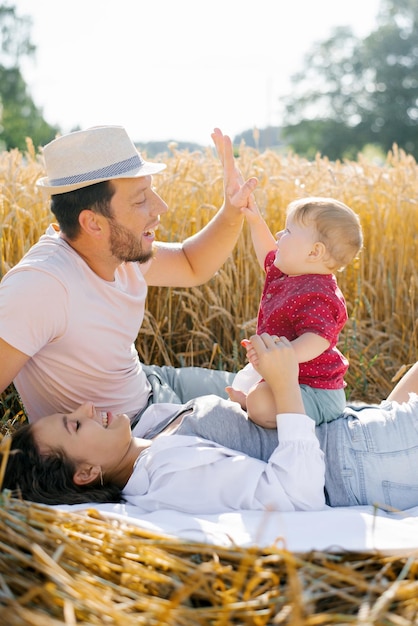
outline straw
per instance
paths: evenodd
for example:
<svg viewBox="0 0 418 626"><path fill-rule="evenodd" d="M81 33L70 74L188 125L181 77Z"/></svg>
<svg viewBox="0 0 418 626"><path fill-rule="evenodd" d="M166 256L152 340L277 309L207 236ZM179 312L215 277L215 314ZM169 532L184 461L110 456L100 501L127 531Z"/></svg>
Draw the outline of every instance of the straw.
<svg viewBox="0 0 418 626"><path fill-rule="evenodd" d="M177 626L246 624L250 625L287 624L309 626L336 624L370 624L401 626L418 622L418 554L387 556L376 553L360 554L338 554L315 552L303 555L293 554L275 545L268 548L219 547L203 543L189 543L154 533L122 521L107 518L94 509L71 513L9 497L3 492L0 509L0 622L9 626L62 624L169 625Z"/></svg>

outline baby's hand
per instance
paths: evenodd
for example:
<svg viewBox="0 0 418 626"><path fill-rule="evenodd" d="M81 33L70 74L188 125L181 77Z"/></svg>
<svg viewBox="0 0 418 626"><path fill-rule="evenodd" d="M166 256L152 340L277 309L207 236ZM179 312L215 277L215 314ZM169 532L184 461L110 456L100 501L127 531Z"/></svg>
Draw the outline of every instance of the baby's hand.
<svg viewBox="0 0 418 626"><path fill-rule="evenodd" d="M251 194L248 198L247 206L243 207L241 211L245 217L249 224L258 222L260 219L264 221L264 219L261 214L253 194Z"/></svg>

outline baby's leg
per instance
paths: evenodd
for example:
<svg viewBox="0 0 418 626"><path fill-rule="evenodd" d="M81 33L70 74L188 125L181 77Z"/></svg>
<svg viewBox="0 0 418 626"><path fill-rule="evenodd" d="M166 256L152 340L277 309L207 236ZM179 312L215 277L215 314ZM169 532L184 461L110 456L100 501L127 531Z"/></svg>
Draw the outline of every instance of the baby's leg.
<svg viewBox="0 0 418 626"><path fill-rule="evenodd" d="M268 384L264 381L261 381L251 388L247 396L247 411L249 419L260 426L267 428L276 428L276 406L273 395Z"/></svg>
<svg viewBox="0 0 418 626"><path fill-rule="evenodd" d="M247 394L231 386L229 386L224 389L227 393L230 400L236 402L240 405L243 410L246 410L247 406L247 401L246 403L247 395Z"/></svg>

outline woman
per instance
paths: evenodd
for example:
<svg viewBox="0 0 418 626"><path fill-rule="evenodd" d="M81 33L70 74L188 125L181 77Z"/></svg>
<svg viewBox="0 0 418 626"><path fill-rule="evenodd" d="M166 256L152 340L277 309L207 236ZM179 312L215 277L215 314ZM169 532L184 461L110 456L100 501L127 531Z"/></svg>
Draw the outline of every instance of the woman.
<svg viewBox="0 0 418 626"><path fill-rule="evenodd" d="M22 427L13 437L12 447L16 452L9 457L4 487L22 492L23 498L51 504L97 501L118 501L121 496L130 503L140 505L143 510L169 508L191 513L213 513L229 510L300 510L324 508L324 468L323 457L315 433L314 422L303 413L303 405L298 387L294 391L291 381L297 379L298 367L293 350L288 341L264 335L252 338L260 372L270 383L277 402L277 425L275 448L267 462L254 458L200 437L179 434L179 427L192 409L186 405L171 418L165 429L156 437L147 439L132 436L129 419L126 415L98 414L91 403L86 403L69 415L57 414L42 418L33 424ZM235 405L217 398L215 405L222 401L228 407ZM228 420L228 411L223 416Z"/></svg>
<svg viewBox="0 0 418 626"><path fill-rule="evenodd" d="M418 387L418 362L381 404L347 408L341 418L317 427L316 434L324 453L326 470L325 481L327 503L333 506L366 505L387 505L404 510L418 505L418 397L414 392ZM229 412L215 401L213 440L219 442L227 437L231 448L234 430L238 448L250 455L266 459L277 444L278 437L282 464L279 471L279 489L282 499L277 505L284 509L322 508L322 460L312 439L312 432L303 420L304 409L298 383L298 368L293 350L284 338L278 343L268 335L251 337L252 353L249 357L259 372L272 387L279 416L279 431L258 428L241 414L237 403L229 403ZM106 459L88 457L96 440L95 434L88 438L84 458L79 447L68 451L72 463L64 463L59 454L51 454L48 446L64 448L63 441L57 436L48 441L49 423L59 421L55 415L42 427L31 426L21 429L30 440L28 446L19 440L19 430L13 439L13 449L20 448L23 454L11 456L4 486L13 489L20 487L24 498L50 503L119 500L120 494L130 502L146 503L135 491L135 480L130 483L123 457L114 471L121 470L117 485L108 486L112 476L107 473ZM197 513L193 497L214 493L221 511L232 506L222 498L224 483L231 488L234 506L259 507L270 503L252 499L255 479L251 469L245 476L245 486L240 474L225 470L219 483L211 484L210 468L203 477L193 468L184 468L183 476L188 476L176 490L170 503L161 501L161 507L168 506ZM211 417L186 424L193 415L185 414L186 408L182 408L183 413L174 417L183 421L181 425L171 422L164 434L179 434L184 424L195 434L200 430L207 439L210 432ZM158 440L175 440L175 436L163 437L164 431L151 445L146 439L134 444L142 466L146 464L147 453L141 458L140 445L148 446L148 455ZM177 462L182 462L182 450L178 445L176 454L172 454L174 448L168 446L171 455L167 467L175 473ZM66 416L76 434L80 429L81 418L77 415ZM254 469L261 482L269 474L265 467ZM132 456L130 432L126 428L126 446ZM246 500L240 501L234 491L245 491ZM118 423L110 418L107 431L115 429ZM165 461L164 441L158 459ZM223 413L224 431L219 427L219 417ZM235 455L229 455L229 465L233 467ZM115 439L110 436L110 457ZM90 464L83 468L82 462L90 458ZM196 440L197 449L202 443L201 438ZM79 476L75 477L80 465L82 470ZM248 458L248 468L254 461Z"/></svg>

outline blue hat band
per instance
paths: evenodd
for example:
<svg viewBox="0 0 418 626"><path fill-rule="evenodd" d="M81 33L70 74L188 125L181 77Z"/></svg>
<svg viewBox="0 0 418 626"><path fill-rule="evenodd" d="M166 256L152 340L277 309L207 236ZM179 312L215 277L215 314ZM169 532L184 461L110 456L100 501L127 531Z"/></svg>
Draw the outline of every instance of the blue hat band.
<svg viewBox="0 0 418 626"><path fill-rule="evenodd" d="M99 179L107 179L114 178L128 172L139 168L144 164L144 160L138 154L127 159L107 166L99 169L71 176L59 178L51 179L49 183L53 186L62 186L76 184Z"/></svg>

